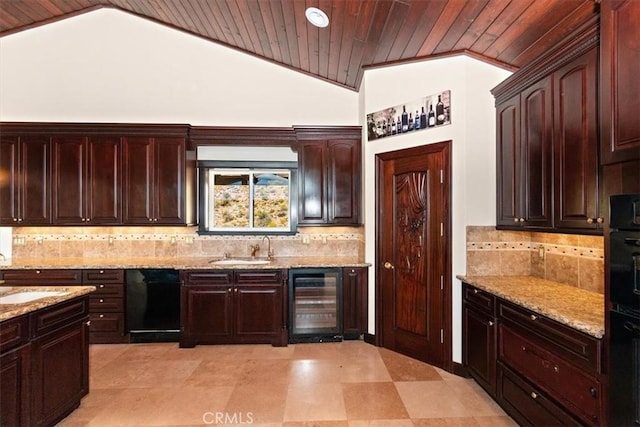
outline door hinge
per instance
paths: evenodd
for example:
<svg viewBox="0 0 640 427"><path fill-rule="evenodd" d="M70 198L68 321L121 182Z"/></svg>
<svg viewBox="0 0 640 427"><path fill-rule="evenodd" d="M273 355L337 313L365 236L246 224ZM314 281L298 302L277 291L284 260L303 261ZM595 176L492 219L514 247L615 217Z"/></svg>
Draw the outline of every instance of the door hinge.
<svg viewBox="0 0 640 427"><path fill-rule="evenodd" d="M441 168L440 173L440 183L443 184L444 182L444 172Z"/></svg>
<svg viewBox="0 0 640 427"><path fill-rule="evenodd" d="M444 342L444 331L442 328L440 331L440 341L442 345Z"/></svg>

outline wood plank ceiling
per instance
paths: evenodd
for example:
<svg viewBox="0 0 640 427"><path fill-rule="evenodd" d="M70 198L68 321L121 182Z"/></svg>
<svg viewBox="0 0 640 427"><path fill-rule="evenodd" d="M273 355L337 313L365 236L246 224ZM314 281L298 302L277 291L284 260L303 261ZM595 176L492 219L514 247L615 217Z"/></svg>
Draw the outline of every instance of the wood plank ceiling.
<svg viewBox="0 0 640 427"><path fill-rule="evenodd" d="M447 55L463 53L512 70L517 69L529 63L570 32L598 14L599 0L0 0L0 37L19 31L103 7L112 7L161 23L353 90L358 90L365 69ZM306 21L304 11L309 6L319 7L330 17L330 25L325 28L317 28Z"/></svg>

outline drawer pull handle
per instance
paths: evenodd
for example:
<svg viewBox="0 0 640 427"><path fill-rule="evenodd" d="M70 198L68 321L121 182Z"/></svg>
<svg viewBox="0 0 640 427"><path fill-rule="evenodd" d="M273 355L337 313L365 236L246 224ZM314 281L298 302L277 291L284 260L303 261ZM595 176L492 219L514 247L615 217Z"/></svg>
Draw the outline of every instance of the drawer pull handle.
<svg viewBox="0 0 640 427"><path fill-rule="evenodd" d="M104 316L105 315L101 314L100 313L99 318L104 318Z"/></svg>
<svg viewBox="0 0 640 427"><path fill-rule="evenodd" d="M533 314L531 316L530 314L530 319L533 321L537 320L538 318L539 317Z"/></svg>
<svg viewBox="0 0 640 427"><path fill-rule="evenodd" d="M98 288L104 288L104 285L102 284L98 286L100 287Z"/></svg>
<svg viewBox="0 0 640 427"><path fill-rule="evenodd" d="M537 399L538 395L536 392L532 391L530 394L530 395L533 399Z"/></svg>

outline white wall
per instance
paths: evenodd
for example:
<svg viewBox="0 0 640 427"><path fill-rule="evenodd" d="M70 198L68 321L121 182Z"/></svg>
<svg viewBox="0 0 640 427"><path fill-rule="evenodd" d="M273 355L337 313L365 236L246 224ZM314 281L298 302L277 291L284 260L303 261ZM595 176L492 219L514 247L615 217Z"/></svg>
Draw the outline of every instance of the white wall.
<svg viewBox="0 0 640 427"><path fill-rule="evenodd" d="M194 125L255 126L327 125L353 125L358 123L358 93L276 65L115 9L102 9L0 38L0 121L130 122L135 123L188 123Z"/></svg>
<svg viewBox="0 0 640 427"><path fill-rule="evenodd" d="M368 70L358 93L307 76L117 10L101 9L96 11L0 38L0 121L114 122L137 123L182 123L216 126L365 125L366 114L446 90L452 90L452 125L370 142L363 136L364 214L367 262L374 262L375 229L374 160L377 153L452 139L453 201L453 276L465 272L465 225L494 225L495 217L495 121L491 88L508 76L508 72L469 58L456 57ZM455 361L461 362L460 282L453 280L453 355ZM370 285L370 332L374 332L375 275L372 269Z"/></svg>
<svg viewBox="0 0 640 427"><path fill-rule="evenodd" d="M455 278L455 274L464 274L466 269L465 230L466 225L495 224L495 111L489 90L507 77L511 73L470 58L459 56L366 71L365 79L361 90L364 94L364 109L361 113L362 124L367 114L451 89L451 125L444 126L368 142L363 135L365 158L365 223L366 261L375 262L375 156L379 153L449 140L452 140L452 270L453 284L452 288L453 360L461 363L461 282ZM370 332L373 332L374 323L375 297L374 293L375 269L370 270Z"/></svg>

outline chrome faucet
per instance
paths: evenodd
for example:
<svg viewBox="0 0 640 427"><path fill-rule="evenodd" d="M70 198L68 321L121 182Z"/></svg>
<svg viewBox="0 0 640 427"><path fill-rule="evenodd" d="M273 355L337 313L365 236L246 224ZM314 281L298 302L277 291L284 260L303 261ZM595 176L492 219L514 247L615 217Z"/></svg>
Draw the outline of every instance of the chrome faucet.
<svg viewBox="0 0 640 427"><path fill-rule="evenodd" d="M262 240L263 243L266 238L267 240L268 246L267 255L267 259L271 259L273 256L273 251L271 247L271 241L269 237L270 236L265 235Z"/></svg>

